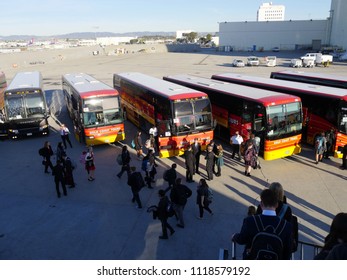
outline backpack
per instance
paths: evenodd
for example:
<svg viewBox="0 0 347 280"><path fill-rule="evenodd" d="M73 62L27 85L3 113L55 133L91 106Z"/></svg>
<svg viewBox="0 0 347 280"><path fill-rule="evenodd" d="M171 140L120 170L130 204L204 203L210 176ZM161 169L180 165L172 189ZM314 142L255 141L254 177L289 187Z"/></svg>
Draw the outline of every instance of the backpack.
<svg viewBox="0 0 347 280"><path fill-rule="evenodd" d="M168 202L166 209L167 215L169 217L173 217L175 215L175 211L173 205L173 204L169 199Z"/></svg>
<svg viewBox="0 0 347 280"><path fill-rule="evenodd" d="M213 192L210 187L209 189L208 187L208 192L207 201L208 199L209 203L212 203L213 199Z"/></svg>
<svg viewBox="0 0 347 280"><path fill-rule="evenodd" d="M122 154L119 154L116 159L118 164L120 165L124 165L123 164Z"/></svg>
<svg viewBox="0 0 347 280"><path fill-rule="evenodd" d="M292 215L291 221L292 229L292 246L291 251L292 253L297 251L298 247L298 237L299 233L298 222L298 218L296 216Z"/></svg>
<svg viewBox="0 0 347 280"><path fill-rule="evenodd" d="M283 259L283 243L279 235L283 230L287 222L283 219L279 219L279 223L276 227L269 225L264 228L260 215L254 215L253 218L257 228L258 232L253 238L249 255L249 259L256 260L279 260Z"/></svg>
<svg viewBox="0 0 347 280"><path fill-rule="evenodd" d="M141 169L146 172L147 170L147 165L149 160L147 159L149 158L144 158L142 161Z"/></svg>
<svg viewBox="0 0 347 280"><path fill-rule="evenodd" d="M44 148L40 148L38 151L38 152L40 156L44 156Z"/></svg>

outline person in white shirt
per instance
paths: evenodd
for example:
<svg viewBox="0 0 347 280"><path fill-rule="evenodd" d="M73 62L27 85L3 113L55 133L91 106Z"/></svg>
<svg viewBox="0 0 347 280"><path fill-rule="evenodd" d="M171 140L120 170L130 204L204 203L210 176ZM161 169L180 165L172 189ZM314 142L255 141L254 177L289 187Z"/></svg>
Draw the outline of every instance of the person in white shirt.
<svg viewBox="0 0 347 280"><path fill-rule="evenodd" d="M60 128L60 133L63 144L66 150L67 146L66 142L68 142L71 148L72 148L72 146L71 142L69 138L69 134L70 134L69 130L63 123Z"/></svg>
<svg viewBox="0 0 347 280"><path fill-rule="evenodd" d="M235 135L232 136L230 140L230 143L232 147L232 154L231 158L234 159L236 154L238 155L238 159L241 160L241 151L240 147L243 142L243 138L239 133L239 131L237 131L236 130Z"/></svg>
<svg viewBox="0 0 347 280"><path fill-rule="evenodd" d="M149 130L149 135L153 135L155 142L155 150L159 152L159 145L158 130L156 126L154 124Z"/></svg>

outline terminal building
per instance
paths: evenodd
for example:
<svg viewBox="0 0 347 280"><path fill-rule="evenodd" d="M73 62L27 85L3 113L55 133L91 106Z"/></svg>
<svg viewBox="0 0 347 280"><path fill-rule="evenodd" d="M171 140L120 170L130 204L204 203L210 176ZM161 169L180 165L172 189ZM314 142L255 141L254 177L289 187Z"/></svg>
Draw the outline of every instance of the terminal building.
<svg viewBox="0 0 347 280"><path fill-rule="evenodd" d="M245 51L250 50L255 51L270 50L276 47L282 50L303 50L307 49L318 50L325 46L333 46L338 48L347 49L347 32L346 28L347 24L347 1L343 0L332 0L330 11L327 11L328 18L320 20L298 20L276 21L271 20L263 21L227 22L219 22L219 28L220 46L230 50L241 51Z"/></svg>

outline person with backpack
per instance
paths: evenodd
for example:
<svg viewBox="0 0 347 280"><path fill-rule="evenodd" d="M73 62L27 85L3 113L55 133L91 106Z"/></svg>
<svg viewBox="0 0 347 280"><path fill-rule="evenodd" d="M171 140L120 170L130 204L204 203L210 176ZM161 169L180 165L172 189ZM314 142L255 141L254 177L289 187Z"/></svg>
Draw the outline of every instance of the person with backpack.
<svg viewBox="0 0 347 280"><path fill-rule="evenodd" d="M254 260L289 260L291 256L292 238L292 233L291 224L284 219L280 219L276 214L276 209L278 204L278 200L274 192L270 189L266 189L261 192L261 200L262 214L258 215L252 215L244 218L240 233L237 233L232 236L232 241L245 246L245 249L243 255L243 259Z"/></svg>
<svg viewBox="0 0 347 280"><path fill-rule="evenodd" d="M258 155L252 141L247 141L246 144L247 145L246 149L244 153L245 166L245 170L244 174L247 176L251 176L250 173L253 167L254 168L255 168L257 164L257 157Z"/></svg>
<svg viewBox="0 0 347 280"><path fill-rule="evenodd" d="M203 219L204 210L208 211L212 216L213 214L212 210L209 207L212 201L212 192L209 188L208 184L207 184L205 179L200 179L199 184L197 188L197 198L196 203L198 204L199 210L199 214L198 219Z"/></svg>
<svg viewBox="0 0 347 280"><path fill-rule="evenodd" d="M177 227L184 228L185 225L183 215L183 211L187 202L187 199L192 195L192 191L186 186L182 184L182 182L181 178L177 178L176 181L171 190L170 197L172 204L173 202L173 207L178 219Z"/></svg>
<svg viewBox="0 0 347 280"><path fill-rule="evenodd" d="M122 166L121 170L117 175L118 178L120 179L125 171L126 171L128 176L130 175L130 163L131 159L130 154L128 150L127 145L122 146L121 161Z"/></svg>
<svg viewBox="0 0 347 280"><path fill-rule="evenodd" d="M326 141L325 133L323 132L321 132L320 136L317 137L315 143L315 163L317 164L322 161L324 152L327 150Z"/></svg>
<svg viewBox="0 0 347 280"><path fill-rule="evenodd" d="M155 158L153 152L153 150L149 150L148 154L143 158L141 168L145 173L145 180L147 184L149 189L153 189L151 183L154 182L154 178L157 172L156 173L155 162Z"/></svg>
<svg viewBox="0 0 347 280"><path fill-rule="evenodd" d="M132 202L134 203L136 202L137 203L137 207L138 209L142 209L142 205L139 194L140 190L142 189L145 184L144 180L142 176L141 172L136 172L136 167L134 166L130 168L130 176L129 174L127 184L131 187L132 195L133 193Z"/></svg>
<svg viewBox="0 0 347 280"><path fill-rule="evenodd" d="M162 190L162 189L158 191L159 198L159 202L157 207L156 214L158 218L161 222L162 228L162 235L158 237L160 238L158 239L168 239L167 229L169 229L172 236L176 232L168 222L167 220L169 216L168 214L170 203L171 203L166 195L166 194L165 190Z"/></svg>

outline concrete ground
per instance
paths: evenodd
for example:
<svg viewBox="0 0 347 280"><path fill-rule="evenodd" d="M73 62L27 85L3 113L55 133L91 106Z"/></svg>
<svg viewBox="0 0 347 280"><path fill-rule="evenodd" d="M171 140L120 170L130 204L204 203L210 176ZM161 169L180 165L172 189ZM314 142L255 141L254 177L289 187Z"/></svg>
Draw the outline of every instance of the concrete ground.
<svg viewBox="0 0 347 280"><path fill-rule="evenodd" d="M167 187L161 175L173 162L177 163L180 176L184 178L185 171L183 158L159 159L157 179L153 190L143 189L140 194L145 209L139 211L131 201L131 192L126 183L126 173L120 180L116 176L120 168L115 159L123 144L129 144L136 131L136 127L126 121L127 138L122 144L95 146L96 181L88 182L85 169L79 162L79 157L85 147L72 138L73 149L68 148L67 153L78 165L75 175L76 189L68 189L68 196L57 199L53 178L50 174L44 174L38 150L48 139L54 149L60 140L57 123L50 117L51 131L50 136L0 142L1 161L0 210L0 259L11 260L68 260L72 259L91 260L111 259L137 260L185 260L205 260L218 259L219 248L231 249L230 236L240 229L249 205L258 205L260 191L274 181L282 182L289 204L299 220L300 240L314 243L322 244L334 216L340 212L347 212L346 200L347 196L347 171L338 169L342 160L332 158L318 165L314 164L314 153L311 147L304 145L302 154L274 161L261 161L262 170L253 170L251 178L243 175L243 163L230 159L227 144L223 143L226 150L222 175L209 183L214 192L214 200L211 206L215 214L211 217L207 212L205 220L197 220L198 208L196 204L196 183L187 184L194 191L185 209L186 228L177 228L174 217L169 222L177 232L167 240L158 240L161 230L160 222L145 211L147 207L158 203L158 189ZM236 72L265 77L275 70L287 69L291 57L299 57L301 53L276 53L280 64L277 68L261 67L230 68L233 58L245 58L250 53L221 53L217 52L193 53L133 53L117 56L93 56L91 47L69 50L31 52L16 54L0 54L1 69L10 81L16 72L39 70L43 75L49 103L54 97L61 97L61 74L75 72L85 72L111 85L113 72L137 71L160 78L165 75L184 73L208 77L215 73ZM319 67L301 70L347 75L346 64L336 63L327 68ZM57 118L73 130L64 106L58 112ZM132 163L140 169L140 161L136 160L132 149ZM204 176L205 160L201 158L201 169ZM44 64L30 64L29 61L44 61ZM255 53L262 57L273 53ZM197 175L193 178L198 181L201 176Z"/></svg>

